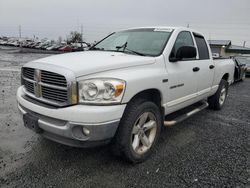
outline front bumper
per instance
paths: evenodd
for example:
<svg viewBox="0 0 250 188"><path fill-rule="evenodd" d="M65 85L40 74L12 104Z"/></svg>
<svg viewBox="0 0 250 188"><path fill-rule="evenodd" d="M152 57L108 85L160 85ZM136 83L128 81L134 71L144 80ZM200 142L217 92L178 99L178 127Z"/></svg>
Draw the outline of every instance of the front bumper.
<svg viewBox="0 0 250 188"><path fill-rule="evenodd" d="M18 108L22 115L27 113L32 116L38 118L38 126L42 129L41 134L45 137L54 141L67 145L79 147L85 147L94 146L106 143L111 140L115 133L117 129L121 118L125 109L126 105L100 106L77 105L61 108L51 108L37 104L26 99L23 90L22 86L18 88L17 94ZM89 134L83 131L83 128L88 130Z"/></svg>

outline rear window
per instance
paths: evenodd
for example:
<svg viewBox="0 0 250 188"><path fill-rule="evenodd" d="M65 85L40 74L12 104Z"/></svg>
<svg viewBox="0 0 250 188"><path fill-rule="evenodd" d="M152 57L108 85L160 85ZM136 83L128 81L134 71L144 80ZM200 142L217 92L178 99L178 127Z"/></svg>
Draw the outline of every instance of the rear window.
<svg viewBox="0 0 250 188"><path fill-rule="evenodd" d="M203 60L205 59L209 59L209 53L207 45L205 40L203 36L199 35L194 33L194 37L198 48L199 58L199 59Z"/></svg>

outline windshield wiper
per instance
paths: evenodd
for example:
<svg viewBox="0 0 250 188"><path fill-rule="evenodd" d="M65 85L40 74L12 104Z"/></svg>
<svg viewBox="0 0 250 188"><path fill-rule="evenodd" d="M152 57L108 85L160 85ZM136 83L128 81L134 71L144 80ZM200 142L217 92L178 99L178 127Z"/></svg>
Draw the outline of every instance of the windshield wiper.
<svg viewBox="0 0 250 188"><path fill-rule="evenodd" d="M100 50L104 51L104 48L93 47L88 50Z"/></svg>
<svg viewBox="0 0 250 188"><path fill-rule="evenodd" d="M142 56L147 56L145 54L132 50L131 50L127 48L123 51L124 53L126 49L127 52L132 52L134 54Z"/></svg>
<svg viewBox="0 0 250 188"><path fill-rule="evenodd" d="M119 51L122 47L123 49L123 53L124 51L127 46L128 42L125 42L124 44L120 46L116 46L117 51Z"/></svg>
<svg viewBox="0 0 250 188"><path fill-rule="evenodd" d="M132 50L127 48L127 46L128 42L125 42L124 44L120 46L116 46L117 51L119 51L122 47L123 49L122 53L123 51L124 53L126 49L127 52L132 52L134 54L142 56L145 56L145 54Z"/></svg>

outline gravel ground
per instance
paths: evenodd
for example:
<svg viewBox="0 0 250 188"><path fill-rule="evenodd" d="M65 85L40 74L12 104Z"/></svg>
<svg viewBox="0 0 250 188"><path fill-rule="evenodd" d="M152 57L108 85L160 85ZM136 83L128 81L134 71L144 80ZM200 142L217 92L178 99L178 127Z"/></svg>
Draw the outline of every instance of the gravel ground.
<svg viewBox="0 0 250 188"><path fill-rule="evenodd" d="M214 111L207 109L177 125L166 129L162 132L160 141L156 149L156 153L147 161L138 165L131 165L113 156L110 152L109 147L86 149L72 148L46 140L24 127L17 111L15 95L16 90L20 83L20 66L24 63L31 60L46 56L46 54L20 54L11 49L0 49L0 187L122 187L250 187L250 78L230 86L229 97L222 111Z"/></svg>

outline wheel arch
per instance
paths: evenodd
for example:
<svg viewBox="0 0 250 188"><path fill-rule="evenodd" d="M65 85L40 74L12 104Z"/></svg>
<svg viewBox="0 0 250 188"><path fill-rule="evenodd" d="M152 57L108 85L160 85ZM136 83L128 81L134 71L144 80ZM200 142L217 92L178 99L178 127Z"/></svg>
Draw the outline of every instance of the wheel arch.
<svg viewBox="0 0 250 188"><path fill-rule="evenodd" d="M152 89L147 89L139 92L134 95L129 101L128 103L129 103L134 100L138 99L138 98L147 100L155 103L160 109L162 114L166 113L165 112L165 110L162 104L163 95L161 91L160 90L155 88L150 88Z"/></svg>
<svg viewBox="0 0 250 188"><path fill-rule="evenodd" d="M224 80L228 82L229 77L229 73L225 73L222 78Z"/></svg>

